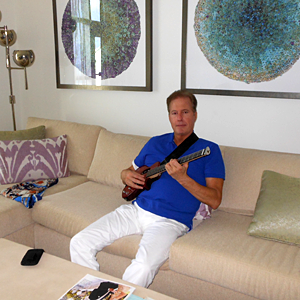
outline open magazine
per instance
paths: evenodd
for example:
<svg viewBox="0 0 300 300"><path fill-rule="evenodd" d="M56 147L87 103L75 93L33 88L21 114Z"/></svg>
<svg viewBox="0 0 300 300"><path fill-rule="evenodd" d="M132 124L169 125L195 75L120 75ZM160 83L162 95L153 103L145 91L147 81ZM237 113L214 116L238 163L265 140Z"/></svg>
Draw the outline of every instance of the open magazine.
<svg viewBox="0 0 300 300"><path fill-rule="evenodd" d="M110 281L103 279L88 274L84 277L68 291L62 296L59 300L94 300L130 300L128 299L135 289L135 288L127 285L116 282Z"/></svg>

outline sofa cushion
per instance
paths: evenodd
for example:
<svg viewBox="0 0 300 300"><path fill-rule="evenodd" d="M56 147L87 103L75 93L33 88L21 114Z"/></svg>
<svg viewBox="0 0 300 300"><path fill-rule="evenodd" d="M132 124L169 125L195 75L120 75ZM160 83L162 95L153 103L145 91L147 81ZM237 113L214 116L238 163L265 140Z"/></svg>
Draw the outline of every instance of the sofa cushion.
<svg viewBox="0 0 300 300"><path fill-rule="evenodd" d="M58 184L55 185L50 188L47 189L44 194L44 197L47 196L54 194L70 189L88 181L87 177L85 176L74 173L70 173L72 174L68 177L60 178Z"/></svg>
<svg viewBox="0 0 300 300"><path fill-rule="evenodd" d="M34 128L27 129L23 130L13 131L0 131L0 140L27 140L40 139L44 139L45 137L45 126L41 125Z"/></svg>
<svg viewBox="0 0 300 300"><path fill-rule="evenodd" d="M170 269L182 274L200 279L261 299L298 299L300 292L300 275L299 271L300 259L300 251L299 247L256 238L247 235L246 231L253 217L229 213L221 211L217 211L212 214L212 218L204 221L198 226L187 234L174 242L171 248L169 261Z"/></svg>
<svg viewBox="0 0 300 300"><path fill-rule="evenodd" d="M267 151L229 147L221 147L226 170L226 179L224 183L222 203L219 208L224 211L240 213L253 216L260 189L261 177L264 170L270 170L290 176L296 177L299 176L300 164L300 155L296 154L283 153Z"/></svg>
<svg viewBox="0 0 300 300"><path fill-rule="evenodd" d="M262 178L262 184L253 219L248 229L248 234L252 235L252 236L276 240L289 243L300 244L300 178L296 178L284 175L271 171L264 171Z"/></svg>
<svg viewBox="0 0 300 300"><path fill-rule="evenodd" d="M112 187L89 181L75 187L60 193L53 194L49 196L45 196L42 201L39 201L35 206L32 212L33 220L38 223L44 226L67 236L72 237L77 233L99 218L115 209L121 205L127 203L121 197L121 189Z"/></svg>
<svg viewBox="0 0 300 300"><path fill-rule="evenodd" d="M69 163L69 167L70 171L86 176L90 167L91 162L93 158L96 144L99 134L99 133L103 127L95 125L89 125L81 124L73 122L53 120L33 117L29 117L27 123L27 128L35 127L41 125L46 125L46 137L50 138L66 134L68 138L68 145L67 147Z"/></svg>
<svg viewBox="0 0 300 300"><path fill-rule="evenodd" d="M103 129L100 133L91 167L88 174L88 179L104 184L122 188L124 185L121 180L120 175L122 170L131 166L132 162L139 153L142 148L149 139L149 137L121 134L117 134Z"/></svg>
<svg viewBox="0 0 300 300"><path fill-rule="evenodd" d="M19 183L23 181L65 177L69 176L70 174L68 166L67 147L67 136L59 136L59 137L40 140L26 140L20 141L16 140L8 141L0 141L0 180L1 184L14 183Z"/></svg>
<svg viewBox="0 0 300 300"><path fill-rule="evenodd" d="M18 203L11 199L6 198L0 194L0 237L4 237L17 231L33 223L31 215L31 210L29 210L24 206L20 203Z"/></svg>

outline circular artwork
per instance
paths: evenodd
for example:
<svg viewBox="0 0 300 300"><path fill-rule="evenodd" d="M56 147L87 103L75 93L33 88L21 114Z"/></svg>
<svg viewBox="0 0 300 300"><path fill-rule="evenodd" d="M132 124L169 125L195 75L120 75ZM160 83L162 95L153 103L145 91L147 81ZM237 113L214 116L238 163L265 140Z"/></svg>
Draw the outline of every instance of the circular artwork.
<svg viewBox="0 0 300 300"><path fill-rule="evenodd" d="M198 45L209 62L217 71L231 79L248 83L256 83L272 80L288 71L295 63L298 59L300 54L300 5L299 1L273 0L269 1L265 0L200 0L195 8L194 29Z"/></svg>
<svg viewBox="0 0 300 300"><path fill-rule="evenodd" d="M62 20L61 34L63 46L66 54L73 65L86 75L92 78L100 76L102 80L110 78L114 78L126 70L132 62L136 54L141 34L139 8L134 0L118 0L114 1L108 0L103 0L99 1L99 6L98 20L91 19L90 4L90 0L81 0L75 1L69 0L65 9ZM98 57L101 57L101 67L96 67L100 65ZM96 54L101 52L101 56Z"/></svg>

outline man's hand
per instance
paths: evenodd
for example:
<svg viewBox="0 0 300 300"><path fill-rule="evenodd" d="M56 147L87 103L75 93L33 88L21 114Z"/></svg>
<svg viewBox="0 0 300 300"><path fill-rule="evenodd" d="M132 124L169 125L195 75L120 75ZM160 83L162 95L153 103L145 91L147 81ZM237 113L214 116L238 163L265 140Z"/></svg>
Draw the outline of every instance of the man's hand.
<svg viewBox="0 0 300 300"><path fill-rule="evenodd" d="M183 165L180 165L176 159L171 159L165 166L165 168L169 175L176 180L179 181L185 177L186 176L187 176L188 163L184 163Z"/></svg>
<svg viewBox="0 0 300 300"><path fill-rule="evenodd" d="M145 181L145 176L140 174L134 170L135 169L131 166L130 168L126 169L121 172L121 178L124 184L136 189L143 189L143 188Z"/></svg>

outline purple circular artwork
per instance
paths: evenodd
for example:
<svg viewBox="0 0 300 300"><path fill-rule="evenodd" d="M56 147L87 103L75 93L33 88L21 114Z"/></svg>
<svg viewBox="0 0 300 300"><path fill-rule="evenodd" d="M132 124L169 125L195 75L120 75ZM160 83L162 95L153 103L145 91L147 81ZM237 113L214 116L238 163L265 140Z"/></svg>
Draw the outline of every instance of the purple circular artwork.
<svg viewBox="0 0 300 300"><path fill-rule="evenodd" d="M73 65L86 75L92 78L100 76L102 80L116 77L126 70L132 62L136 54L141 34L140 17L138 6L134 0L103 0L99 1L99 7L97 7L96 16L91 13L91 5L89 0L85 0L73 1L69 0L67 4L62 18L61 35L65 53Z"/></svg>

